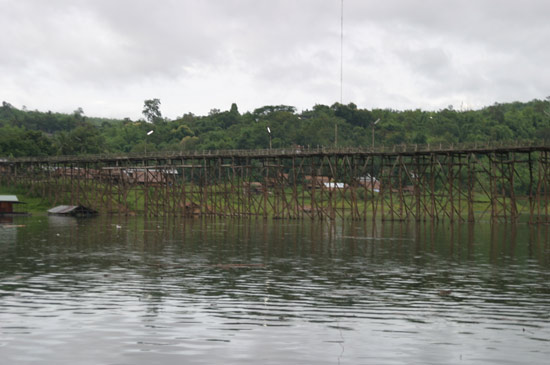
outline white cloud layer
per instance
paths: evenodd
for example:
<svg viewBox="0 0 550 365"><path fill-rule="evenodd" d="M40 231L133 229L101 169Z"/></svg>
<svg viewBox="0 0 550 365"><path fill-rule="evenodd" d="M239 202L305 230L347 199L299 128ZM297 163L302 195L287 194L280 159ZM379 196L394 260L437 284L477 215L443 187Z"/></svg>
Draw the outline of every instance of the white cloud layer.
<svg viewBox="0 0 550 365"><path fill-rule="evenodd" d="M18 107L68 112L80 107L90 116L139 118L144 99L160 98L162 113L171 119L189 112L202 115L214 108L225 110L234 102L244 111L271 104L287 104L306 110L317 104L331 104L340 100L340 0L0 0L0 50L0 98ZM438 109L449 105L479 107L497 102L524 101L549 96L550 72L546 62L550 59L550 47L546 47L550 34L550 2L543 0L386 0L344 0L343 103L353 102L363 108Z"/></svg>

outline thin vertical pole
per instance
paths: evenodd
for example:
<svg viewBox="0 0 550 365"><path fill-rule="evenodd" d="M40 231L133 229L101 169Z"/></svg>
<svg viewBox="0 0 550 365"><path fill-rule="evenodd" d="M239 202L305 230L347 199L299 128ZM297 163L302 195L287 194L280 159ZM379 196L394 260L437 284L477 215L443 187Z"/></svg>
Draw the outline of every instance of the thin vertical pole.
<svg viewBox="0 0 550 365"><path fill-rule="evenodd" d="M344 4L344 0L341 0L341 45L340 49L341 57L340 62L341 60L340 69L340 104L344 103L343 102L343 41L344 35L343 31L344 27L344 18L343 14Z"/></svg>
<svg viewBox="0 0 550 365"><path fill-rule="evenodd" d="M529 198L528 196L529 204L529 223L532 224L534 223L534 217L533 192L533 171L532 160L531 151L529 151L528 154L529 179Z"/></svg>
<svg viewBox="0 0 550 365"><path fill-rule="evenodd" d="M475 173L474 168L475 170L474 160L471 153L468 156L468 222L475 222L474 211L474 189Z"/></svg>

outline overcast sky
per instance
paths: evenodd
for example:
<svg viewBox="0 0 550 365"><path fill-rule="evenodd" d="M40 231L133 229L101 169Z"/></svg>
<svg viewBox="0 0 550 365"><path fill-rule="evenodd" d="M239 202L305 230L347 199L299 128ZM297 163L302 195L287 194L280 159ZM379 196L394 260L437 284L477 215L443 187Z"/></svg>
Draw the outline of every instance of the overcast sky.
<svg viewBox="0 0 550 365"><path fill-rule="evenodd" d="M228 110L234 101L242 113L266 105L287 104L300 110L311 109L316 103L329 105L340 101L341 0L0 0L0 99L20 108L69 112L81 107L87 116L140 118L144 99L160 98L162 114L172 119L187 113L206 115L213 108ZM501 102L543 99L550 94L550 0L344 0L343 85L343 103L353 102L362 108L422 109L435 110L452 105L456 108L476 108Z"/></svg>

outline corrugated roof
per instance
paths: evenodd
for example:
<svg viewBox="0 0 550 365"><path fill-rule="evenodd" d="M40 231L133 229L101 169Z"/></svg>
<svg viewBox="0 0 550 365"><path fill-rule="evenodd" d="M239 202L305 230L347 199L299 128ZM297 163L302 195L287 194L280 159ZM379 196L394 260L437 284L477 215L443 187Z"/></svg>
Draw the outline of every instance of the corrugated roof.
<svg viewBox="0 0 550 365"><path fill-rule="evenodd" d="M81 205L76 206L70 205L62 205L54 207L48 210L48 213L53 214L63 214L76 215L85 214L83 215L97 214L97 211L94 210Z"/></svg>
<svg viewBox="0 0 550 365"><path fill-rule="evenodd" d="M65 214L69 213L78 207L79 206L63 205L59 205L61 206L57 206L48 210L48 213L59 214Z"/></svg>
<svg viewBox="0 0 550 365"><path fill-rule="evenodd" d="M0 195L0 202L6 202L19 203L18 199L16 195Z"/></svg>

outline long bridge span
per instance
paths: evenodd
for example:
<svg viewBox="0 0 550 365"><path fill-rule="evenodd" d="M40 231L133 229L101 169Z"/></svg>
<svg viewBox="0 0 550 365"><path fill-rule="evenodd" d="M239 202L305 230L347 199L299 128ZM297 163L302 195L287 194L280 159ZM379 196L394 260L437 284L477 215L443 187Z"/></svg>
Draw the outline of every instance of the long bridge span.
<svg viewBox="0 0 550 365"><path fill-rule="evenodd" d="M335 219L430 220L473 221L487 219L514 221L521 218L531 223L549 223L550 177L549 146L537 144L493 144L446 146L397 145L390 148L384 147L375 150L359 148L322 148L310 149L294 148L259 150L189 151L164 152L134 155L56 156L0 159L0 186L22 188L32 195L41 197L53 205L64 204L89 206L103 213L128 215L141 214L148 216L188 216L195 215L292 219Z"/></svg>

